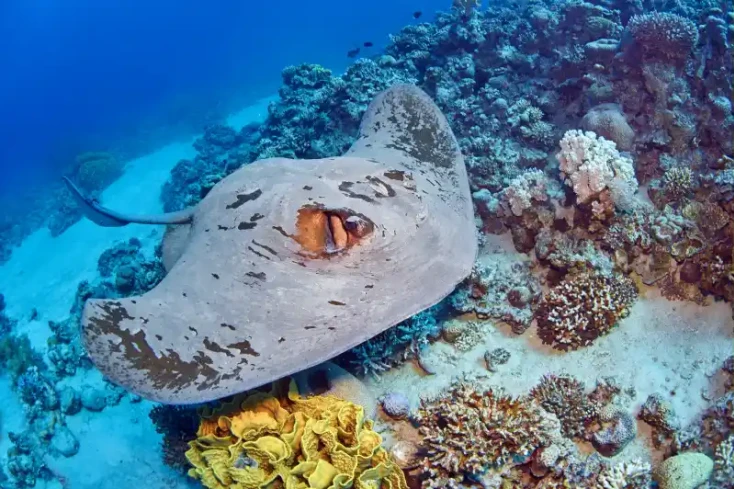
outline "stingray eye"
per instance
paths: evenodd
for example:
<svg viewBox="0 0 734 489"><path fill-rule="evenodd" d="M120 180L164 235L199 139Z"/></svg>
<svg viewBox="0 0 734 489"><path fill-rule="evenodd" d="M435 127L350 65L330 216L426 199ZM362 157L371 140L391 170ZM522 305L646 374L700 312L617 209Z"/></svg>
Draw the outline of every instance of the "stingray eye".
<svg viewBox="0 0 734 489"><path fill-rule="evenodd" d="M351 235L356 238L363 238L372 233L374 226L371 222L357 215L351 215L344 220L344 226Z"/></svg>
<svg viewBox="0 0 734 489"><path fill-rule="evenodd" d="M299 210L296 224L297 232L294 238L308 254L318 257L324 257L341 252L357 245L374 230L374 225L370 220L347 209L326 209L314 206L305 206Z"/></svg>

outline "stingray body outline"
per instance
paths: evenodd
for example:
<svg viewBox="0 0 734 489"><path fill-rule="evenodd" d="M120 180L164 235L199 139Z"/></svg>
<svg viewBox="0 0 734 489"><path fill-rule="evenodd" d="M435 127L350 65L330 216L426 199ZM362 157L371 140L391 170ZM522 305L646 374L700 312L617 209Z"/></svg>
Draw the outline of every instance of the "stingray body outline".
<svg viewBox="0 0 734 489"><path fill-rule="evenodd" d="M146 398L165 403L184 404L204 402L247 390L322 363L442 300L470 273L478 250L473 209L464 163L457 142L443 115L428 96L413 85L396 85L376 96L363 118L358 138L344 156L314 160L266 159L244 166L219 182L195 208L170 215L155 216L154 223L180 224L164 241L171 241L166 277L152 290L141 296L115 300L88 300L83 311L83 341L94 364L114 382ZM372 226L369 235L348 249L316 258L305 252L298 219L305 209L323 209L358 217ZM151 222L146 216L127 216L95 204L87 211L111 217L112 223Z"/></svg>

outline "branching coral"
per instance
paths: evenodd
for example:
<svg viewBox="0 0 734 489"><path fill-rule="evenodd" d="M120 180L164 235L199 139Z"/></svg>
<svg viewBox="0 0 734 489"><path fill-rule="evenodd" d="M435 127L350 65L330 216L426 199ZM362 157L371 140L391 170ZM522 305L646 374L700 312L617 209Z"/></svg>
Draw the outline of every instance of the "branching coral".
<svg viewBox="0 0 734 489"><path fill-rule="evenodd" d="M631 18L626 28L633 38L642 48L644 52L670 58L676 58L687 57L698 41L698 29L694 22L676 14L665 12L654 12L649 14L636 15Z"/></svg>
<svg viewBox="0 0 734 489"><path fill-rule="evenodd" d="M503 192L503 199L509 207L512 213L516 216L521 216L525 210L532 207L534 202L544 202L548 200L548 195L546 190L547 178L541 170L536 169L532 169L524 172L511 180L509 185Z"/></svg>
<svg viewBox="0 0 734 489"><path fill-rule="evenodd" d="M714 487L720 489L734 489L734 433L718 445L714 454L714 468L713 479L718 485Z"/></svg>
<svg viewBox="0 0 734 489"><path fill-rule="evenodd" d="M641 461L623 462L622 463L603 469L598 478L596 486L600 489L646 489L650 486L651 480L651 468L649 464Z"/></svg>
<svg viewBox="0 0 734 489"><path fill-rule="evenodd" d="M337 362L360 375L378 375L420 353L421 349L433 338L437 338L441 332L440 319L444 314L446 303L440 303L387 330L337 358Z"/></svg>
<svg viewBox="0 0 734 489"><path fill-rule="evenodd" d="M628 314L628 309L637 297L637 288L630 278L619 275L607 275L587 272L568 276L558 285L549 291L542 299L535 315L538 325L538 334L542 341L560 350L574 350L591 344L599 337L607 334L617 324L618 320Z"/></svg>
<svg viewBox="0 0 734 489"><path fill-rule="evenodd" d="M372 429L372 421L366 420L361 406L330 396L299 397L292 381L288 394L278 393L275 388L271 393L258 392L245 396L239 396L215 411L204 413L197 439L191 442L186 457L194 467L188 473L211 489L235 488L240 489L258 489L263 487L306 488L320 489L346 487L362 488L407 489L406 481L401 470L381 444L382 437Z"/></svg>
<svg viewBox="0 0 734 489"><path fill-rule="evenodd" d="M422 466L423 488L444 487L458 487L459 483L471 484L491 468L525 463L534 450L548 442L548 436L541 412L531 401L518 399L502 395L490 390L484 392L467 383L462 382L453 386L449 391L433 400L423 400L417 415L420 433L424 436L422 444L426 454ZM445 485L434 485L441 480Z"/></svg>
<svg viewBox="0 0 734 489"><path fill-rule="evenodd" d="M585 391L584 385L576 379L567 375L545 375L537 386L532 389L530 396L534 399L547 411L555 415L561 423L562 432L566 437L585 439L587 435L587 428L596 418L598 414L598 406L590 401Z"/></svg>

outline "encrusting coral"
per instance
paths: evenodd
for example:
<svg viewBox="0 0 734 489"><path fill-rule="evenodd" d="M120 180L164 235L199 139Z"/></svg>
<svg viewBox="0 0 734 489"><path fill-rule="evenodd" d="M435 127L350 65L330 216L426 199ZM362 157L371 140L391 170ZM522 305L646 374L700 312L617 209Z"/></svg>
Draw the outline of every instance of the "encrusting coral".
<svg viewBox="0 0 734 489"><path fill-rule="evenodd" d="M218 408L203 413L196 440L190 442L186 457L194 467L188 473L210 489L254 489L268 488L301 489L407 489L407 484L402 471L381 444L383 439L373 428L373 422L365 418L363 407L332 396L300 397L295 382L291 380L287 393L282 392L283 386L276 385L271 392L258 392L240 395Z"/></svg>

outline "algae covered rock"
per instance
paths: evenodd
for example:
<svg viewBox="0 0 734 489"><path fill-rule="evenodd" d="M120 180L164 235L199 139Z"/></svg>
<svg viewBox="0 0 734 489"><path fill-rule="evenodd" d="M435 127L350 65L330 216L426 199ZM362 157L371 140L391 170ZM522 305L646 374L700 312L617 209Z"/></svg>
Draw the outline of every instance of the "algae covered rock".
<svg viewBox="0 0 734 489"><path fill-rule="evenodd" d="M707 456L700 453L690 452L674 456L667 459L654 471L654 478L658 483L661 489L694 489L707 481L710 477L713 470L713 461Z"/></svg>

